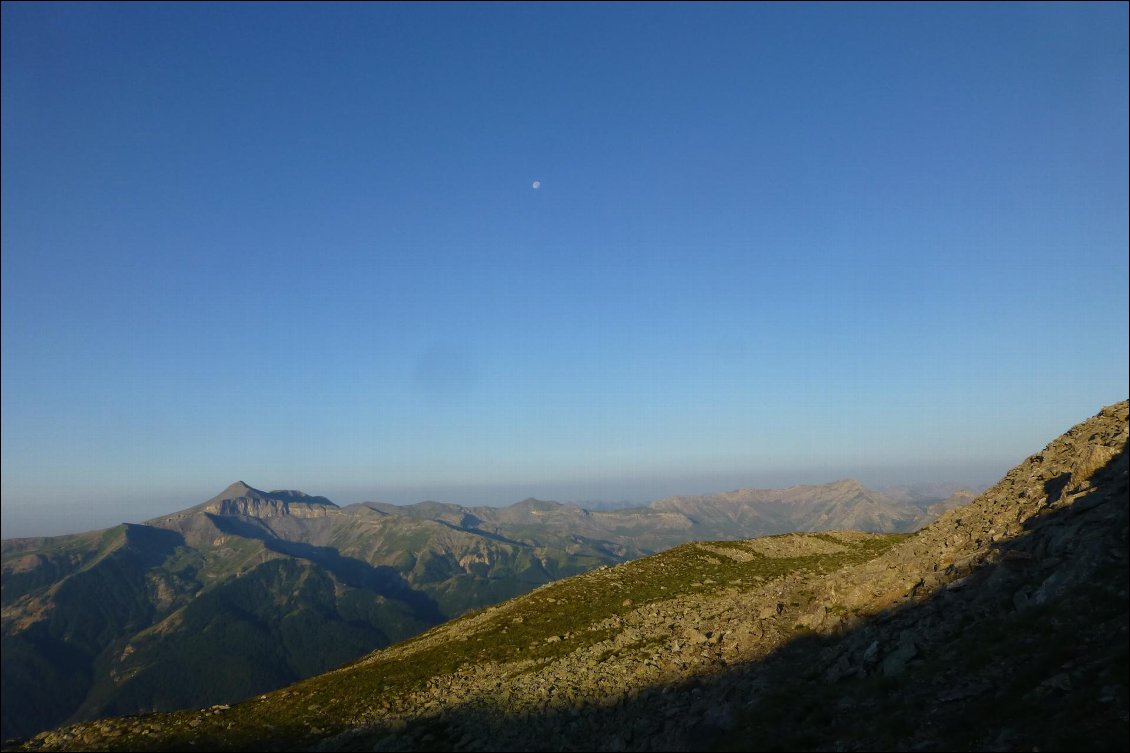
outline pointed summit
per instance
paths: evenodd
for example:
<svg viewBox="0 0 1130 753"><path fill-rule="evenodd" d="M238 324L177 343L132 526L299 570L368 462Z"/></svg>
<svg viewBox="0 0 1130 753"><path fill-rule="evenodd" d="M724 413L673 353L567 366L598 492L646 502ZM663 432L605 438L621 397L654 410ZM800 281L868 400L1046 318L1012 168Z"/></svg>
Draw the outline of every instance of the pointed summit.
<svg viewBox="0 0 1130 753"><path fill-rule="evenodd" d="M313 496L297 490L278 490L267 492L253 487L240 480L231 484L218 494L202 503L180 511L146 521L147 525L170 528L184 532L187 526L191 527L193 520L202 515L244 516L261 518L280 517L310 518L323 517L341 508L324 496Z"/></svg>
<svg viewBox="0 0 1130 753"><path fill-rule="evenodd" d="M256 493L262 495L261 491L251 487L241 480L238 480L230 485L216 497L220 499L229 499L248 496Z"/></svg>
<svg viewBox="0 0 1130 753"><path fill-rule="evenodd" d="M253 505L268 501L269 494L248 485L240 480L231 484L218 494L205 502L200 508L206 512L227 514L236 509L245 509L249 503Z"/></svg>
<svg viewBox="0 0 1130 753"><path fill-rule="evenodd" d="M337 505L326 498L311 496L303 492L294 490L279 490L268 492L251 487L242 481L237 481L226 488L223 492L204 503L200 508L203 512L222 515L237 515L261 518L283 516L308 517L322 517L331 509L337 509Z"/></svg>

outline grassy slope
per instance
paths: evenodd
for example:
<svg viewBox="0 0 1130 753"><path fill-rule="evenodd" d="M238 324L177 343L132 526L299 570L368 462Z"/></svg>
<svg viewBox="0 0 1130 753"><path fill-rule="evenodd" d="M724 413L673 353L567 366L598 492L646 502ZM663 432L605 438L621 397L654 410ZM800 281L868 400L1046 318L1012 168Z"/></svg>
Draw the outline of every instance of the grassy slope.
<svg viewBox="0 0 1130 753"><path fill-rule="evenodd" d="M462 617L344 668L225 709L180 712L101 722L106 734L98 740L84 740L83 746L118 749L288 749L373 721L374 709L385 709L391 716L412 706L411 694L467 663L513 664L517 671L534 668L561 655L598 645L617 629L607 622L627 610L688 595L702 596L799 572L827 572L874 558L906 536L892 535L861 538L841 553L774 558L755 555L743 561L726 557L703 557L701 547L691 544L612 568L605 568L547 585L526 596ZM714 547L741 547L736 542L718 542ZM647 637L642 637L640 649L646 648Z"/></svg>

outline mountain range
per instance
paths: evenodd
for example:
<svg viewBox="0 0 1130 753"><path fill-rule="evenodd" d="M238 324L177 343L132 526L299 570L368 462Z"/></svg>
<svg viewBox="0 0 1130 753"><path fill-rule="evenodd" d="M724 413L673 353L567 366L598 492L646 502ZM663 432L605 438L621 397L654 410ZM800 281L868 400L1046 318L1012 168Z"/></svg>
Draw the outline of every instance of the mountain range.
<svg viewBox="0 0 1130 753"><path fill-rule="evenodd" d="M603 566L444 623L333 671L228 706L99 720L39 734L16 747L26 750L1126 750L1128 738L1128 591L1130 587L1130 456L1127 452L1129 404L1124 401L1079 424L1018 465L993 487L913 534L827 532L690 543L615 566Z"/></svg>
<svg viewBox="0 0 1130 753"><path fill-rule="evenodd" d="M948 489L947 498L903 490L885 494L851 481L778 490L745 489L714 495L670 497L644 507L589 511L573 505L529 499L507 507L468 507L432 501L406 506L369 502L339 507L327 498L290 490L262 491L238 481L202 504L144 522L71 536L4 540L0 546L0 606L2 610L2 737L25 737L60 724L113 715L234 702L325 671L467 612L517 596L556 580L657 552L688 541L742 538L798 530L908 531L973 496L972 492Z"/></svg>

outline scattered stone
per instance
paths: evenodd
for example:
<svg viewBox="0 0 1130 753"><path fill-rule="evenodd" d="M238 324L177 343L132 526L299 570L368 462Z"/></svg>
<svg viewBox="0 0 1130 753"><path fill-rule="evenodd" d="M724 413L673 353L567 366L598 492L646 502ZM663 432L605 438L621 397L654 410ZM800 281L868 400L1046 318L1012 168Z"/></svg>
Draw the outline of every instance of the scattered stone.
<svg viewBox="0 0 1130 753"><path fill-rule="evenodd" d="M911 631L907 630L900 633L898 646L882 660L882 671L884 676L893 677L898 675L905 671L907 663L918 655L918 649Z"/></svg>

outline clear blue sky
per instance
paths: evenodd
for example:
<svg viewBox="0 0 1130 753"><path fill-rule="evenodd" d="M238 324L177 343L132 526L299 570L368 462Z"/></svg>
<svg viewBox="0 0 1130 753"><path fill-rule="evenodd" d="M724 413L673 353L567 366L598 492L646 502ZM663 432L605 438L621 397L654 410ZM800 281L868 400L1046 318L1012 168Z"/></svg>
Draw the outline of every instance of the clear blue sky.
<svg viewBox="0 0 1130 753"><path fill-rule="evenodd" d="M593 4L501 5L5 4L2 28L2 535L55 533L142 519L200 502L238 478L261 488L298 488L346 503L367 499L510 503L523 497L628 499L856 477L870 485L932 479L986 483L1128 390L1128 5L885 5Z"/></svg>

